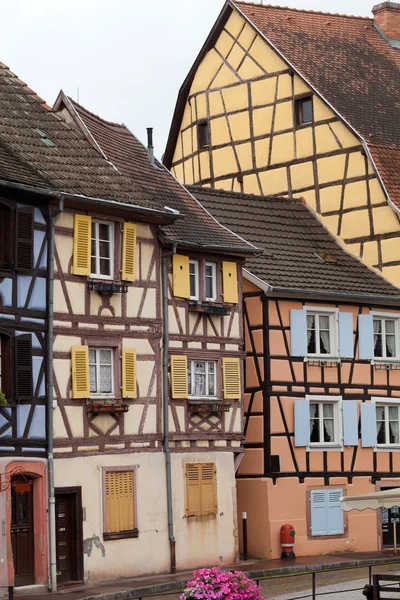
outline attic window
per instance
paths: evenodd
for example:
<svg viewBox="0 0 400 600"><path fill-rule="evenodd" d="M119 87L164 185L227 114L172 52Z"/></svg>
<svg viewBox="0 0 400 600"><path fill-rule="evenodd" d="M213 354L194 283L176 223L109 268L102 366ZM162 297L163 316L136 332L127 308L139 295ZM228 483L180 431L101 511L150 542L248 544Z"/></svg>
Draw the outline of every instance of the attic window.
<svg viewBox="0 0 400 600"><path fill-rule="evenodd" d="M207 121L203 121L198 124L197 128L198 136L198 144L199 150L202 150L208 148L210 143L209 129L209 125Z"/></svg>
<svg viewBox="0 0 400 600"><path fill-rule="evenodd" d="M55 146L55 143L48 138L45 133L40 130L39 128L35 128L34 131L38 134L41 139L41 140L46 146L53 147Z"/></svg>
<svg viewBox="0 0 400 600"><path fill-rule="evenodd" d="M302 97L295 100L295 112L296 126L298 127L312 123L313 119L313 114L312 95L307 95L309 96Z"/></svg>
<svg viewBox="0 0 400 600"><path fill-rule="evenodd" d="M336 258L328 254L327 252L323 251L318 251L314 253L322 262L327 263L335 264L338 262Z"/></svg>

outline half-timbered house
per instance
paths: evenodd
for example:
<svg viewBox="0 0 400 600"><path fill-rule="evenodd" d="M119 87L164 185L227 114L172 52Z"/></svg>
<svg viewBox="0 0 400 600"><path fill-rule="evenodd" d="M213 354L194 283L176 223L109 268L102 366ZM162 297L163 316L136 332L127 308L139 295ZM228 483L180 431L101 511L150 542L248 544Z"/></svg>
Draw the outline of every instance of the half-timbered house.
<svg viewBox="0 0 400 600"><path fill-rule="evenodd" d="M179 92L165 155L165 163L181 182L262 195L301 197L319 214L326 227L345 244L348 250L368 265L376 267L395 285L400 285L399 226L400 184L399 84L400 78L400 3L384 2L372 8L374 18L368 18L291 9L257 3L228 0Z"/></svg>
<svg viewBox="0 0 400 600"><path fill-rule="evenodd" d="M235 459L242 451L242 363L244 355L241 307L241 269L245 256L254 253L256 248L222 226L154 158L150 139L147 150L125 126L104 121L60 93L54 110L85 135L91 144L117 171L151 195L174 219L174 224L155 227L141 221L125 207L107 211L100 205L66 209L57 219L56 232L55 344L54 348L57 409L55 416L56 485L82 489L71 499L60 489L62 516L68 500L71 512L81 501L84 508L84 579L106 578L235 561L238 551L235 502Z"/></svg>
<svg viewBox="0 0 400 600"><path fill-rule="evenodd" d="M392 511L385 510L343 515L339 497L400 486L400 292L340 246L305 204L299 201L275 197L268 198L192 187L191 191L218 220L265 250L263 255L246 263L243 287L246 349L245 390L245 455L240 465L237 482L239 514L247 511L249 551L253 556L280 557L280 527L287 522L296 531L295 552L301 556L339 551L375 550L393 546Z"/></svg>

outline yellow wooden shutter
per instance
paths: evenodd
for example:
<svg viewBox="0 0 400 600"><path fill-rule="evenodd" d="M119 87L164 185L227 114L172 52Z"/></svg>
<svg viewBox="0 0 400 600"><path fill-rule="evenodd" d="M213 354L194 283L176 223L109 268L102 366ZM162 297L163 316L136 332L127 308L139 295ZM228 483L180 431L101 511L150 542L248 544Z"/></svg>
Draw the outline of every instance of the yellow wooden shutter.
<svg viewBox="0 0 400 600"><path fill-rule="evenodd" d="M171 357L171 382L172 398L177 399L182 399L187 398L188 394L188 384L187 361L187 357L183 355L175 355Z"/></svg>
<svg viewBox="0 0 400 600"><path fill-rule="evenodd" d="M126 348L122 347L122 398L136 398L136 349Z"/></svg>
<svg viewBox="0 0 400 600"><path fill-rule="evenodd" d="M223 375L224 399L241 399L241 390L240 367L240 359L236 358L222 358Z"/></svg>
<svg viewBox="0 0 400 600"><path fill-rule="evenodd" d="M201 483L200 464L186 464L186 516L197 516L201 514L200 509L200 487Z"/></svg>
<svg viewBox="0 0 400 600"><path fill-rule="evenodd" d="M200 510L202 515L216 514L216 502L215 467L213 463L199 464L201 480L200 491Z"/></svg>
<svg viewBox="0 0 400 600"><path fill-rule="evenodd" d="M106 532L120 532L133 530L135 526L134 501L134 480L132 471L106 471L105 491L106 527Z"/></svg>
<svg viewBox="0 0 400 600"><path fill-rule="evenodd" d="M71 349L72 375L72 395L74 399L90 398L89 359L88 354L88 346L72 346Z"/></svg>
<svg viewBox="0 0 400 600"><path fill-rule="evenodd" d="M90 275L91 271L91 222L92 220L90 216L75 214L74 217L74 234L73 257L72 273L76 275Z"/></svg>
<svg viewBox="0 0 400 600"><path fill-rule="evenodd" d="M223 261L222 264L223 286L223 298L224 302L233 304L238 303L238 288L237 269L237 265L235 262L231 262Z"/></svg>
<svg viewBox="0 0 400 600"><path fill-rule="evenodd" d="M131 281L135 281L136 263L136 225L132 223L126 222L123 225L122 257L122 265L121 274L122 280Z"/></svg>
<svg viewBox="0 0 400 600"><path fill-rule="evenodd" d="M189 257L177 254L174 254L172 258L173 268L173 294L178 297L185 298L189 298L190 294L190 287L189 264Z"/></svg>

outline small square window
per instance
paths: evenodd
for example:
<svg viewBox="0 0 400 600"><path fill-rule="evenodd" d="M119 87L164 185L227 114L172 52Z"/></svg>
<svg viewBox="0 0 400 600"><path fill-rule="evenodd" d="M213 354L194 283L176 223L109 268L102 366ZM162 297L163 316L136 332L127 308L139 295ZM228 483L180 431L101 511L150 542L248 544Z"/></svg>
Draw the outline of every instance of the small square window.
<svg viewBox="0 0 400 600"><path fill-rule="evenodd" d="M188 360L188 388L189 396L201 398L211 397L216 398L216 361L192 360Z"/></svg>
<svg viewBox="0 0 400 600"><path fill-rule="evenodd" d="M113 397L114 392L113 377L113 349L109 348L96 348L90 347L89 352L90 391L91 396L106 397Z"/></svg>
<svg viewBox="0 0 400 600"><path fill-rule="evenodd" d="M91 251L91 276L106 279L112 279L114 266L113 263L114 241L113 236L114 224L100 221L93 221L92 224Z"/></svg>
<svg viewBox="0 0 400 600"><path fill-rule="evenodd" d="M198 135L198 146L200 150L208 148L210 144L209 125L207 121L206 121L199 123L197 127Z"/></svg>
<svg viewBox="0 0 400 600"><path fill-rule="evenodd" d="M374 316L373 321L374 343L374 358L380 359L395 360L399 360L399 343L398 324L399 322L397 318L386 318Z"/></svg>
<svg viewBox="0 0 400 600"><path fill-rule="evenodd" d="M335 320L336 314L332 312L320 312L307 310L307 356L314 357L336 357L338 353L336 346L336 333Z"/></svg>
<svg viewBox="0 0 400 600"><path fill-rule="evenodd" d="M295 110L296 126L301 126L306 125L312 123L313 119L313 113L312 96L306 96L306 97L295 99Z"/></svg>

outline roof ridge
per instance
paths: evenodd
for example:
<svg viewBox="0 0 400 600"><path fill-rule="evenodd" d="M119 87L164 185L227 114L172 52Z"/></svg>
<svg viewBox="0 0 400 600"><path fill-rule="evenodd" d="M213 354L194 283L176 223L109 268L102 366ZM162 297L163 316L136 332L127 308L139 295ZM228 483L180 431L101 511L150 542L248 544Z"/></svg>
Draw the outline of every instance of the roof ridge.
<svg viewBox="0 0 400 600"><path fill-rule="evenodd" d="M2 68L8 71L12 77L13 77L24 87L38 100L41 105L45 110L52 111L52 109L43 98L38 95L34 90L15 73L11 70L9 66L4 63L0 61L0 68Z"/></svg>
<svg viewBox="0 0 400 600"><path fill-rule="evenodd" d="M317 11L309 9L303 9L293 8L286 6L282 6L270 4L265 4L258 2L250 2L242 0L231 0L234 4L243 5L248 5L253 6L259 8L270 8L290 11L302 13L321 15L326 16L343 17L347 18L356 19L367 20L372 22L375 20L371 17L362 16L356 15L350 15L342 13L333 13L321 11Z"/></svg>
<svg viewBox="0 0 400 600"><path fill-rule="evenodd" d="M108 125L116 126L128 131L126 126L122 123L115 122L107 120L92 112L69 96L67 96L68 100L76 107L77 107L98 120L99 121Z"/></svg>

